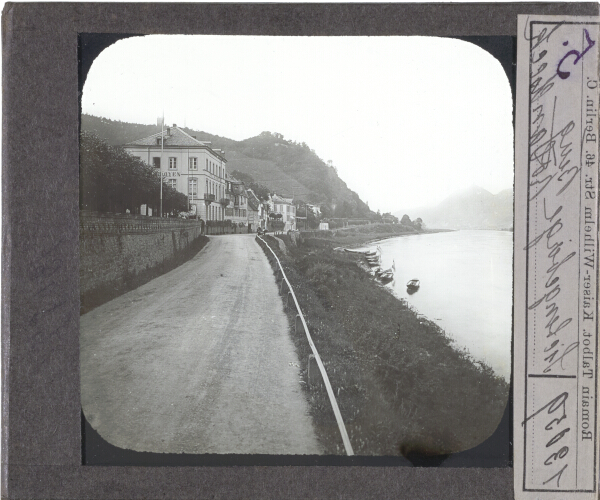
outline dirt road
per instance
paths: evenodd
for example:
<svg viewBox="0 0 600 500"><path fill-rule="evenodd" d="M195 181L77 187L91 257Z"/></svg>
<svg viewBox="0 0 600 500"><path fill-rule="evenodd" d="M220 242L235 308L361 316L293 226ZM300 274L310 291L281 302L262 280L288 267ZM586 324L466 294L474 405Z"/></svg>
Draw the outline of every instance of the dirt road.
<svg viewBox="0 0 600 500"><path fill-rule="evenodd" d="M139 451L205 453L319 454L320 450L300 385L299 362L288 332L288 323L268 261L252 235L215 235L195 258L174 270L82 316L80 342L82 408L87 419L105 440L116 446Z"/></svg>

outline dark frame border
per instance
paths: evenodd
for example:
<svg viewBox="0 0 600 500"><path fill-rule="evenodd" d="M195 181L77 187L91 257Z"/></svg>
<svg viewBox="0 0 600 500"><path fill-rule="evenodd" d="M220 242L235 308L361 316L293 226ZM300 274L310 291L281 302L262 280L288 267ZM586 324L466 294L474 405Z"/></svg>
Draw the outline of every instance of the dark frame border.
<svg viewBox="0 0 600 500"><path fill-rule="evenodd" d="M6 3L3 14L3 145L2 378L2 496L8 498L152 498L164 497L291 498L337 497L352 498L513 498L512 469L477 469L365 467L81 467L78 331L79 327L78 196L78 33L157 33L275 35L418 35L443 36L516 35L517 14L599 15L598 3L442 4L142 4Z"/></svg>

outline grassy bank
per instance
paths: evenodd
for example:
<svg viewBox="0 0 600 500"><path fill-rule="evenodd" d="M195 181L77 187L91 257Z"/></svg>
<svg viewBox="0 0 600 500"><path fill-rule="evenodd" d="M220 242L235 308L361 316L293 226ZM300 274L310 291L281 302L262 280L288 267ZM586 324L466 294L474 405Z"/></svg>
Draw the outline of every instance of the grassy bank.
<svg viewBox="0 0 600 500"><path fill-rule="evenodd" d="M295 291L315 344L324 362L356 455L432 455L445 454L471 448L491 435L501 419L508 398L508 384L488 367L474 362L467 354L453 347L452 343L435 324L422 318L378 283L359 267L357 255L333 251L343 237L314 234L315 237L302 238L294 245L286 235L287 254L282 253L274 237L265 238L271 248L276 252ZM327 453L343 454L344 450L326 392L323 387L311 387L307 392L317 433ZM292 333L304 369L310 350L305 335ZM373 234L356 232L352 243L363 237L373 239ZM290 319L296 311L290 311Z"/></svg>

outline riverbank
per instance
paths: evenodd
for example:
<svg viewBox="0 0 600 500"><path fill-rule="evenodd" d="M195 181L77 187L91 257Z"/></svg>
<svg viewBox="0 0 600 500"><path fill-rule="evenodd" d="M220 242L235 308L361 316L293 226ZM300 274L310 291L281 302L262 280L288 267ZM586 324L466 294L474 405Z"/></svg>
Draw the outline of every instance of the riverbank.
<svg viewBox="0 0 600 500"><path fill-rule="evenodd" d="M345 246L362 244L389 234L356 231L345 236L321 235L299 236L294 244L289 236L281 238L287 243L287 254L282 253L274 237L265 238L277 254L294 289L313 338L330 378L355 454L360 455L441 455L468 449L482 442L494 432L503 414L508 399L508 384L488 367L474 362L466 352L456 349L438 326L419 316L405 303L400 301L359 267L359 255L333 251L343 241ZM343 447L325 390L315 387L306 390L317 435L327 454L343 454ZM304 335L292 331L306 383L306 363L310 350ZM290 310L290 320L295 313Z"/></svg>
<svg viewBox="0 0 600 500"><path fill-rule="evenodd" d="M454 231L446 229L426 229L418 230L411 226L400 224L371 224L369 225L357 226L333 230L324 230L303 232L303 237L312 240L322 241L334 244L334 246L357 247L377 241L403 236Z"/></svg>

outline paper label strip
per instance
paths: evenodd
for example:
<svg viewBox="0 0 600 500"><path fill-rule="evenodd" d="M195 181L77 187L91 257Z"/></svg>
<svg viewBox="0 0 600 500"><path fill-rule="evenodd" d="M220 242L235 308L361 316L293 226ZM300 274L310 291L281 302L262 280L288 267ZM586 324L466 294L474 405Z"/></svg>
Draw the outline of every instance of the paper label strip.
<svg viewBox="0 0 600 500"><path fill-rule="evenodd" d="M598 370L598 140L599 92L598 59L600 44L599 19L547 16L519 16L518 42L515 192L514 426L515 497L528 499L575 498L596 499L598 495Z"/></svg>

